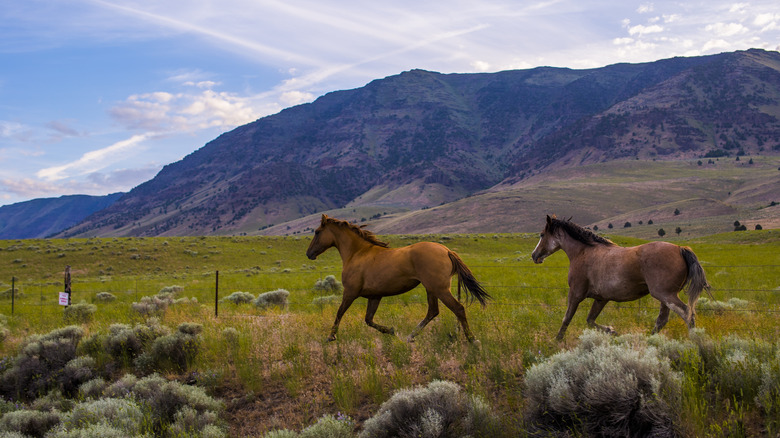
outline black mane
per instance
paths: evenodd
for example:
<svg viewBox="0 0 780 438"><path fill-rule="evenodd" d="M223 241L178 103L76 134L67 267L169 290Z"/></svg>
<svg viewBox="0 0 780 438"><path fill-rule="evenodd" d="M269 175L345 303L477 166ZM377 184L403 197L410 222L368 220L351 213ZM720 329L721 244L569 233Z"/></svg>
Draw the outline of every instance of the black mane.
<svg viewBox="0 0 780 438"><path fill-rule="evenodd" d="M555 233L558 229L562 229L571 237L580 242L590 246L598 245L615 246L617 245L610 240L596 234L566 219L558 219L553 216L546 227L546 232Z"/></svg>

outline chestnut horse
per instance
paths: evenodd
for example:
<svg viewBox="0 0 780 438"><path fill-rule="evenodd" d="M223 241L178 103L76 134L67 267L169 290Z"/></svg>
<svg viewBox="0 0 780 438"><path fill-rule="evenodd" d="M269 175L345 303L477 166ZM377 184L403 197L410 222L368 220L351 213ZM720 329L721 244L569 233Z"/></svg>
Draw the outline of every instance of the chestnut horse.
<svg viewBox="0 0 780 438"><path fill-rule="evenodd" d="M608 301L624 302L638 299L649 294L662 304L652 333L658 333L668 321L670 309L679 315L686 323L689 329L695 327L695 304L704 289L709 293L710 288L700 263L691 249L664 242L652 242L633 247L621 247L608 240L593 233L568 220L547 216L547 221L538 243L532 254L533 261L539 265L548 256L561 249L567 254L570 262L568 277L568 307L556 339L561 340L579 304L586 298L593 298L594 302L587 317L588 325L614 334L612 327L597 325L595 320ZM678 292L687 287L688 306L679 299Z"/></svg>
<svg viewBox="0 0 780 438"><path fill-rule="evenodd" d="M439 313L438 300L442 301L457 317L469 342L473 342L475 338L469 328L464 307L450 292L451 276L458 274L458 291L463 285L468 292L484 306L490 297L457 254L440 244L432 242L421 242L400 248L389 248L387 244L378 240L374 234L348 222L331 218L324 214L306 253L307 257L312 260L331 247L336 247L343 261L342 280L344 288L342 301L337 313L328 341L334 341L341 318L356 298L364 297L368 299L365 323L383 333L394 334L394 329L377 324L373 318L382 297L402 294L422 283L426 290L428 306L427 314L408 337L409 342Z"/></svg>

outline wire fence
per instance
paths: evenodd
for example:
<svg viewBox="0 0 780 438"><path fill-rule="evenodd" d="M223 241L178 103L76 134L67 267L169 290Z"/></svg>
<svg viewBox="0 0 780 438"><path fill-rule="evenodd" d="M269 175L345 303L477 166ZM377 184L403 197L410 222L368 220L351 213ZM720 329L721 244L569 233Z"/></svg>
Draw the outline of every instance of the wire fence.
<svg viewBox="0 0 780 438"><path fill-rule="evenodd" d="M199 304L214 308L214 315L219 317L219 309L232 304L222 301L234 291L247 291L256 294L279 288L274 285L284 284L291 295L290 307L292 311L311 306L311 295L314 283L328 275L340 276L340 270L305 270L275 269L264 271L242 269L225 272L214 271L199 274L147 276L82 280L76 275L71 279L72 303L97 303L97 293L108 292L118 298L112 305L126 306L130 312L132 303L141 301L143 297L156 295L161 290L161 284L178 282L186 284L182 295L196 298ZM561 270L562 281L552 285L508 284L484 282L483 286L489 291L501 291L500 298L490 302L491 306L513 307L566 308L565 300L568 289L565 283L567 266L502 265L475 265L470 269L488 272L493 269L510 269ZM15 277L8 280L11 285L10 289L0 293L0 314L17 317L42 317L63 311L57 296L65 289L62 281L22 281ZM780 315L780 274L780 265L707 265L706 269L726 269L728 274L745 278L767 270L773 278L767 280L774 288L734 287L728 288L713 287L712 292L715 297L736 297L750 294L753 301L747 306L717 308L717 312L741 312ZM645 297L636 301L615 304L611 307L620 311L641 311L656 307L651 298ZM400 298L384 300L382 306L394 305L427 304L424 294L412 293ZM533 299L543 291L559 292L545 300ZM257 315L257 311L247 306L244 313ZM241 314L239 308L231 308L231 315ZM696 311L707 313L711 309L701 308ZM307 297L307 301L302 301L300 297Z"/></svg>

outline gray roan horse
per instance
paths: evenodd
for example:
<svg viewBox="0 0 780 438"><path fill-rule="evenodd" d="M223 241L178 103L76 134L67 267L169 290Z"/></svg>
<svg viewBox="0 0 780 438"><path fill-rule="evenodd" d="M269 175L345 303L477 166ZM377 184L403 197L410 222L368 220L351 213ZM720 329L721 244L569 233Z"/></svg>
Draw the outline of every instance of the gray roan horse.
<svg viewBox="0 0 780 438"><path fill-rule="evenodd" d="M422 283L427 292L428 313L408 337L409 342L439 313L438 300L442 301L457 317L469 342L475 340L467 322L465 308L450 292L451 276L458 274L458 291L462 286L484 306L490 297L457 254L440 244L432 242L420 242L400 248L389 248L387 244L378 240L374 234L348 222L332 218L323 214L318 228L305 254L312 260L331 247L336 247L342 259L342 281L344 288L343 296L328 341L335 340L341 318L356 298L363 297L369 299L364 322L383 333L394 334L394 329L374 323L373 318L382 297L397 295L409 291Z"/></svg>
<svg viewBox="0 0 780 438"><path fill-rule="evenodd" d="M652 242L633 247L622 247L570 221L547 216L546 224L539 241L532 254L533 261L539 265L548 256L561 249L567 254L570 262L568 277L568 307L556 339L561 340L579 304L586 298L593 298L594 302L587 317L588 325L614 334L612 327L597 325L595 320L608 301L624 302L638 299L648 294L660 301L661 307L653 332L658 333L668 321L670 309L679 315L686 323L689 329L695 327L695 304L703 290L709 291L710 287L698 259L691 249L664 242ZM687 287L688 306L678 298L679 291Z"/></svg>

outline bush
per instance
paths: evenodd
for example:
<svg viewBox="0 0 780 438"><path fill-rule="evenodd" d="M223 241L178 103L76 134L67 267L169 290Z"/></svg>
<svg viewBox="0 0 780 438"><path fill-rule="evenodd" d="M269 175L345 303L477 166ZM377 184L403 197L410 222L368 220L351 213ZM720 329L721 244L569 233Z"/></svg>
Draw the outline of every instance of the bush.
<svg viewBox="0 0 780 438"><path fill-rule="evenodd" d="M317 291L329 293L341 293L343 290L343 286L341 282L336 279L334 275L327 275L324 279L315 281L314 290Z"/></svg>
<svg viewBox="0 0 780 438"><path fill-rule="evenodd" d="M59 386L62 372L66 365L76 357L76 349L79 341L83 335L83 330L77 326L68 326L51 332L45 335L32 335L27 338L10 368L5 370L0 377L0 394L11 399L31 400L55 387Z"/></svg>
<svg viewBox="0 0 780 438"><path fill-rule="evenodd" d="M195 425L187 420L198 421L193 418L192 411L195 413L194 417L206 418L216 420L216 414L223 408L222 403L208 396L202 388L184 385L174 381L168 381L156 374L137 381L132 388L132 393L136 399L149 407L153 417L153 425L169 425L179 419L179 427L189 427ZM187 412L180 412L185 408Z"/></svg>
<svg viewBox="0 0 780 438"><path fill-rule="evenodd" d="M108 292L99 292L95 297L95 301L98 302L104 303L108 303L112 302L116 300L116 296Z"/></svg>
<svg viewBox="0 0 780 438"><path fill-rule="evenodd" d="M73 304L64 308L64 318L66 322L73 323L89 323L92 319L93 315L97 309L96 305L82 302L77 304Z"/></svg>
<svg viewBox="0 0 780 438"><path fill-rule="evenodd" d="M457 437L469 435L484 436L494 436L500 431L498 422L487 405L480 398L463 393L458 385L452 382L435 380L426 387L399 390L387 401L382 404L378 412L364 423L364 428L358 437L363 438L385 438L396 437L400 438L427 437Z"/></svg>
<svg viewBox="0 0 780 438"><path fill-rule="evenodd" d="M580 338L581 342L575 349L558 353L543 362L533 365L528 372L526 378L527 411L526 416L530 426L540 431L559 432L576 430L588 436L676 436L673 420L680 407L681 374L673 371L666 360L662 360L654 347L634 345L630 342L619 344L604 333L587 329Z"/></svg>
<svg viewBox="0 0 780 438"><path fill-rule="evenodd" d="M22 434L25 436L42 437L51 429L60 422L60 415L56 412L43 412L32 410L19 410L4 414L0 420L0 431L7 432L14 432Z"/></svg>
<svg viewBox="0 0 780 438"><path fill-rule="evenodd" d="M773 359L763 364L761 370L761 381L755 401L758 406L766 418L766 423L768 431L768 435L780 433L780 385L777 383L780 382L780 349Z"/></svg>
<svg viewBox="0 0 780 438"><path fill-rule="evenodd" d="M180 372L187 370L198 354L201 340L199 335L202 330L202 325L193 323L182 323L175 333L156 338L151 345L150 349L137 357L134 363L142 372L162 371L171 370Z"/></svg>
<svg viewBox="0 0 780 438"><path fill-rule="evenodd" d="M89 356L81 356L73 359L66 364L62 372L60 380L63 393L70 398L77 393L79 386L93 378L95 373L96 367L95 359Z"/></svg>
<svg viewBox="0 0 780 438"><path fill-rule="evenodd" d="M252 302L256 298L253 294L246 292L237 291L232 293L227 297L226 297L220 301L226 302L225 301L231 302L234 304L244 304Z"/></svg>
<svg viewBox="0 0 780 438"><path fill-rule="evenodd" d="M288 304L289 291L282 289L278 289L276 290L260 294L253 302L254 305L259 308L267 308L272 306L276 306L282 308L286 308Z"/></svg>
<svg viewBox="0 0 780 438"><path fill-rule="evenodd" d="M124 366L128 366L152 344L156 338L170 334L170 330L166 327L159 324L159 320L155 318L151 318L144 324L138 324L134 327L124 324L112 324L109 328L109 333L104 342L104 350L110 354L112 358L121 362Z"/></svg>
<svg viewBox="0 0 780 438"><path fill-rule="evenodd" d="M77 429L83 429L88 426L100 425L124 432L125 436L132 436L141 433L147 422L143 411L137 402L129 398L102 398L102 399L83 402L76 405L62 420L62 425L59 429L60 433L67 431L71 432Z"/></svg>

